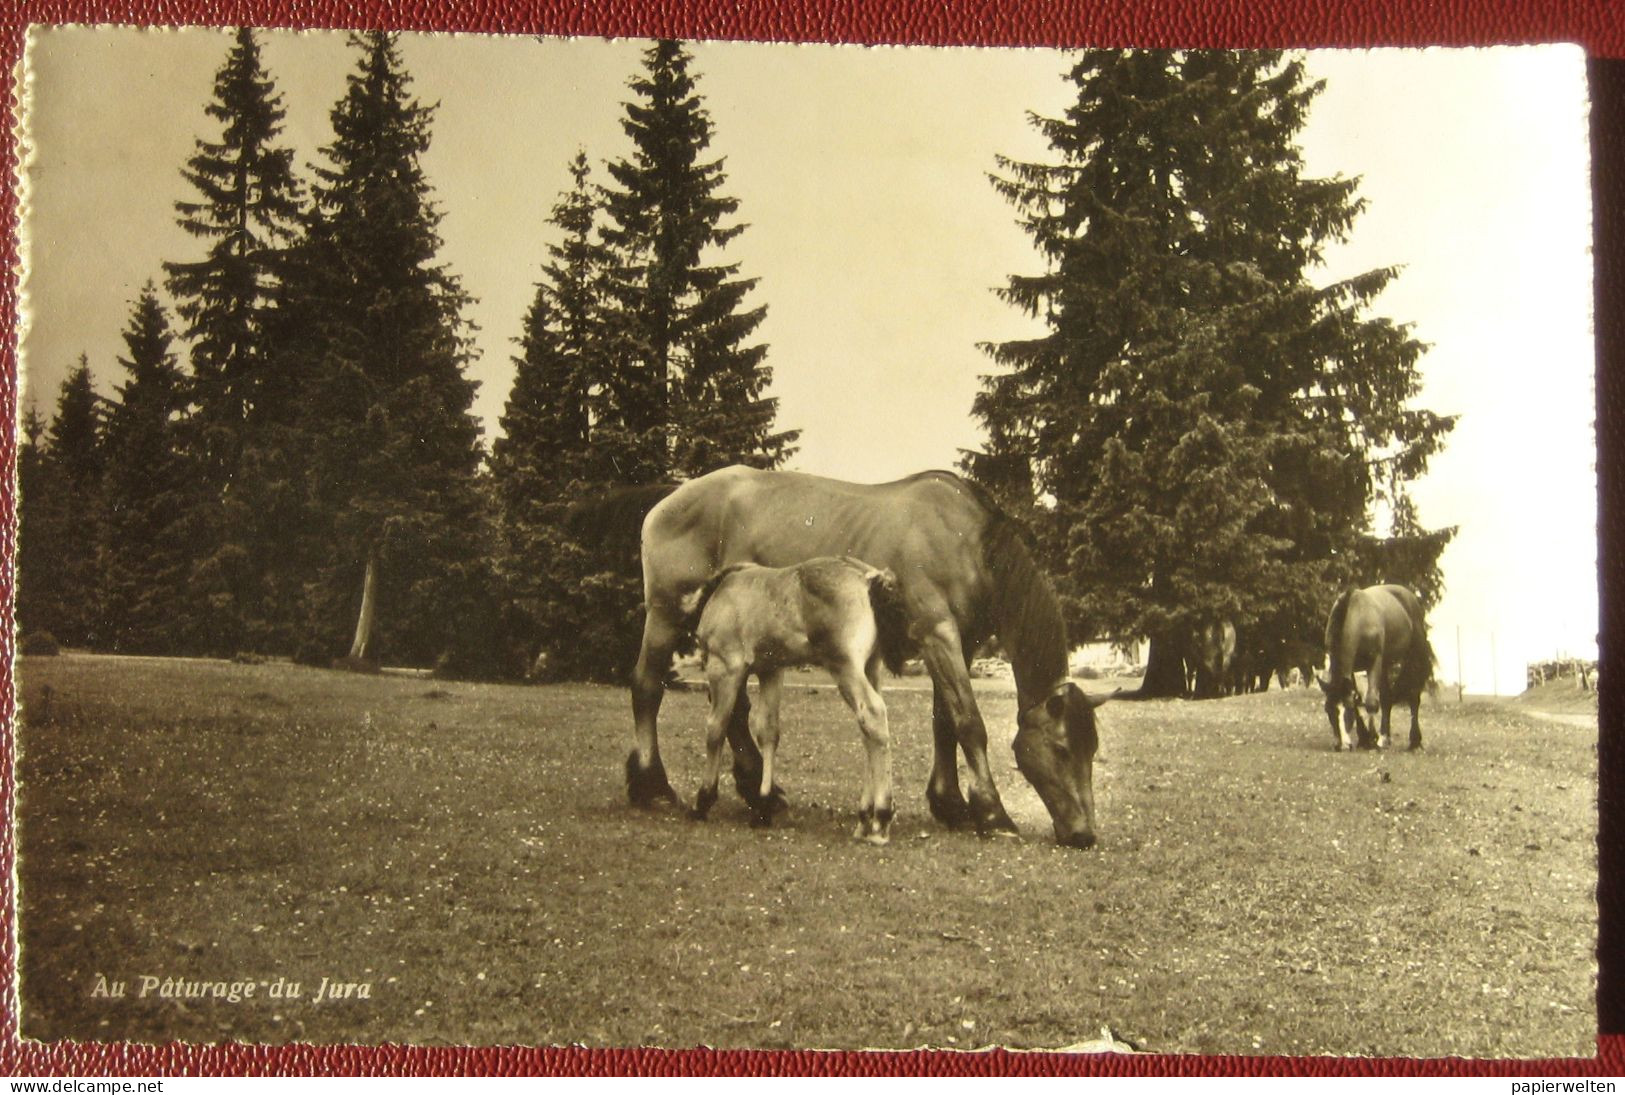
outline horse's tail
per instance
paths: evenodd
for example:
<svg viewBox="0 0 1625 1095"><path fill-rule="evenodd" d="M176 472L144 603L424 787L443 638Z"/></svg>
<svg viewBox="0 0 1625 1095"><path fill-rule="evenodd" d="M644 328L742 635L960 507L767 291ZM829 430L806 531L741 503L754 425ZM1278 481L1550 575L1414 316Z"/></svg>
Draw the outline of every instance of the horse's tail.
<svg viewBox="0 0 1625 1095"><path fill-rule="evenodd" d="M896 577L890 570L879 570L871 573L868 578L870 602L876 622L879 648L883 662L891 673L900 676L911 645L909 637L908 618Z"/></svg>
<svg viewBox="0 0 1625 1095"><path fill-rule="evenodd" d="M1421 652L1426 668L1426 675L1423 684L1430 698L1436 700L1438 696L1439 688L1437 677L1438 659L1424 628L1421 634Z"/></svg>
<svg viewBox="0 0 1625 1095"><path fill-rule="evenodd" d="M1438 659L1429 637L1425 619L1418 610L1415 621L1415 630L1418 646L1417 650L1419 667L1418 689L1425 689L1431 699L1437 699L1439 685L1437 679Z"/></svg>
<svg viewBox="0 0 1625 1095"><path fill-rule="evenodd" d="M636 559L640 551L642 525L649 512L661 501L679 488L678 483L654 483L616 489L596 498L584 499L571 504L566 511L563 522L565 530L579 542L590 544L619 558Z"/></svg>

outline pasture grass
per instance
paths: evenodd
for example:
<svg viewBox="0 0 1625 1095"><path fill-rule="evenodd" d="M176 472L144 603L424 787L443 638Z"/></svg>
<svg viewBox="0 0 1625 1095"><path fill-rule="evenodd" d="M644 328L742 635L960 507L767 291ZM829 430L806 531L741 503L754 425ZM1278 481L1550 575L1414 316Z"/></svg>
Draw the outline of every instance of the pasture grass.
<svg viewBox="0 0 1625 1095"><path fill-rule="evenodd" d="M1150 1052L1588 1057L1595 1052L1595 731L1541 721L1506 703L1425 703L1426 752L1334 754L1317 692L1298 690L1206 702L1116 702L1102 709L1102 758L1095 772L1101 846L1087 853L1055 847L1043 807L1015 770L1008 743L1015 707L1005 682L980 682L998 783L1022 837L987 840L942 829L926 816L930 692L903 682L889 690L899 811L891 845L877 849L851 840L862 761L856 726L833 693L810 676L786 690L780 772L793 812L771 830L755 830L730 789L706 823L628 808L621 781L631 710L625 690L589 686L513 687L346 674L291 666L68 655L20 662L19 819L21 1029L29 1039L758 1047L1061 1047L1112 1032ZM702 762L703 695L670 693L663 712L663 754L679 792L691 798ZM141 977L300 982L301 998L242 1000L137 998ZM312 1000L322 977L370 985L368 999ZM124 999L93 996L98 977L127 983Z"/></svg>

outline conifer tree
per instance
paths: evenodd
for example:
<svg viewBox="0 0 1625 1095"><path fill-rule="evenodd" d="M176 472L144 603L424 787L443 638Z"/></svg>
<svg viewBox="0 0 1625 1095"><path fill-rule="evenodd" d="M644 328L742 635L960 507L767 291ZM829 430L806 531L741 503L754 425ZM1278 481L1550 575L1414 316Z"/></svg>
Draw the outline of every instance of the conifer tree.
<svg viewBox="0 0 1625 1095"><path fill-rule="evenodd" d="M635 654L635 626L629 623L639 596L638 582L630 574L621 574L589 544L578 543L564 523L571 502L594 495L624 478L617 464L635 444L617 400L617 376L610 368L616 331L604 315L609 250L596 238L598 203L585 153L571 163L572 187L555 206L549 221L563 232L562 241L548 246L549 259L524 322L513 386L501 420L502 436L494 443L491 468L501 512L503 573L509 593L528 612L530 641L542 645L549 675L569 677L614 677L617 667Z"/></svg>
<svg viewBox="0 0 1625 1095"><path fill-rule="evenodd" d="M777 400L763 394L771 379L764 346L746 344L765 316L765 307L745 308L745 299L756 280L739 277L739 264L717 264L716 254L743 231L744 225L723 223L738 211L738 200L722 195L723 162L703 160L714 131L689 69L692 57L680 43L661 39L645 52L645 72L630 84L638 100L628 103L622 125L635 147L630 157L608 164L613 184L602 191L608 221L603 236L617 257L610 282L614 340L609 348L618 364L613 403L630 436L619 474L626 483L648 482L671 475L688 478L734 462L772 468L792 454L797 431L774 431Z"/></svg>
<svg viewBox="0 0 1625 1095"><path fill-rule="evenodd" d="M189 345L195 411L187 424L187 448L210 501L192 515L195 570L190 580L211 606L206 619L198 621L211 649L228 654L243 641L254 643L266 634L261 543L266 512L258 481L242 467L246 450L266 451L261 410L268 399L290 397L271 370L268 328L279 290L284 256L301 223L301 186L293 171L292 150L279 145L285 115L281 100L263 66L255 31L238 28L233 46L215 78L214 97L204 110L221 127L218 140L200 139L182 174L197 197L175 203L181 227L208 245L204 256L194 261L164 264Z"/></svg>
<svg viewBox="0 0 1625 1095"><path fill-rule="evenodd" d="M590 184L590 168L583 152L571 162L572 189L556 204L548 221L563 231L563 241L548 246L549 260L524 320L513 385L501 419L502 435L494 442L491 464L508 524L515 527L547 524L539 509L587 484L606 479L606 468L594 465L596 431L615 429L614 415L607 405L602 281L608 253L594 238L597 205Z"/></svg>
<svg viewBox="0 0 1625 1095"><path fill-rule="evenodd" d="M1055 157L1047 163L1000 160L995 186L1016 208L1045 265L1041 274L1011 276L1001 295L1045 326L1044 334L985 347L1002 370L987 378L973 408L988 429L988 450L969 459L1015 507L1038 517L1053 567L1064 577L1076 634L1153 640L1145 693L1178 692L1180 649L1195 627L1219 619L1296 638L1316 637L1327 605L1344 583L1362 579L1360 546L1392 474L1413 480L1444 440L1453 420L1411 407L1423 346L1403 327L1365 313L1397 271L1386 267L1322 287L1309 279L1330 244L1346 238L1363 206L1354 180L1306 178L1295 139L1322 84L1308 80L1301 61L1275 52L1170 52L1087 51L1069 73L1079 96L1061 118L1035 118ZM1427 541L1440 551L1449 530Z"/></svg>
<svg viewBox="0 0 1625 1095"><path fill-rule="evenodd" d="M21 416L18 455L18 531L15 566L15 610L20 633L25 636L57 627L55 608L60 592L54 571L60 556L60 516L45 439L46 423L32 400Z"/></svg>
<svg viewBox="0 0 1625 1095"><path fill-rule="evenodd" d="M136 300L124 338L127 354L118 361L129 374L107 416L104 446L106 468L102 488L99 564L105 643L116 651L135 653L187 653L197 650L197 636L208 632L209 604L195 593L189 579L195 552L194 524L207 507L207 497L184 445L191 388L169 347L174 339L155 287L149 282Z"/></svg>
<svg viewBox="0 0 1625 1095"><path fill-rule="evenodd" d="M300 215L300 187L292 168L292 149L277 146L285 115L280 98L262 65L255 31L245 27L236 31L235 44L215 79L214 98L204 109L222 127L218 141L200 139L182 174L198 194L198 200L176 202L182 228L209 243L206 255L198 261L165 263L169 285L189 339L205 468L216 482L230 478L245 421L256 403L265 368L264 326L278 283L280 251L295 237Z"/></svg>
<svg viewBox="0 0 1625 1095"><path fill-rule="evenodd" d="M382 653L370 630L375 619L390 655L424 665L454 648L459 626L480 627L464 608L481 594L485 563L480 556L483 510L475 475L482 456L471 406L475 384L464 375L471 351L461 310L467 299L456 278L437 262L439 220L420 161L429 144L432 110L413 99L393 34L374 32L351 37L360 61L332 115L334 139L323 151L327 164L315 168L314 214L289 269L279 329L288 377L301 378L299 401L275 409L284 455L291 445L305 466L289 475L301 487L305 514L291 558L304 569L305 654L323 660L348 645L354 657L371 659Z"/></svg>
<svg viewBox="0 0 1625 1095"><path fill-rule="evenodd" d="M101 640L96 553L98 516L104 460L102 441L103 401L96 392L88 360L84 354L62 383L54 417L46 432L46 493L31 512L45 511L46 516L38 522L51 560L35 592L48 606L46 617L37 624L70 645L95 644Z"/></svg>

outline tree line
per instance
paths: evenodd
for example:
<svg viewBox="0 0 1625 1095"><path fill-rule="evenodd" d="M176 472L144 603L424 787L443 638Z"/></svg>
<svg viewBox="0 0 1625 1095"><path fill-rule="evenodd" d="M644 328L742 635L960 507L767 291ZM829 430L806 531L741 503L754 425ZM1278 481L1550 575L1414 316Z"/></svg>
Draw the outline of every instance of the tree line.
<svg viewBox="0 0 1625 1095"><path fill-rule="evenodd" d="M356 66L331 114L332 138L302 176L279 141L284 113L254 30L238 30L205 109L219 136L200 140L181 173L193 194L175 205L180 224L202 244L203 254L167 263L132 305L116 397L100 398L84 360L65 380L50 425L27 413L20 452L23 542L18 610L23 632L48 632L61 642L135 654L287 654L304 661L437 665L450 674L513 675L544 645L555 673L604 676L636 599L618 561L563 534L558 521L570 502L618 486L689 476L736 461L774 467L793 451L795 432L777 430L764 347L750 343L765 309L747 304L754 283L717 257L739 230L719 163L705 159L712 131L682 44L663 40L648 48L623 123L634 150L595 184L584 152L571 165L574 184L552 214L565 239L552 248L527 316L501 436L487 458L474 415L466 293L438 257L440 215L420 162L431 140L433 109L414 98L394 34L352 35Z"/></svg>
<svg viewBox="0 0 1625 1095"><path fill-rule="evenodd" d="M382 659L460 674L619 679L637 652L641 588L627 548L573 528L570 507L625 487L687 479L731 463L782 466L799 434L779 427L754 280L721 257L741 231L686 46L662 40L647 47L621 121L632 151L595 169L584 150L574 157L514 361L514 382L488 454L474 416L467 295L439 258L438 209L420 161L430 142L434 109L416 101L393 34L352 35L356 66L331 114L332 139L302 174L279 141L284 111L253 30L239 29L204 110L219 131L185 162L177 217L202 253L163 263L131 306L115 397L100 397L85 359L65 379L48 423L31 407L21 422L18 616L22 631L113 652L230 656L247 652L372 666ZM1227 619L1274 643L1311 638L1338 585L1377 577L1409 582L1430 602L1439 592L1438 558L1453 530L1424 530L1408 493L1453 421L1412 407L1423 346L1402 326L1367 314L1394 268L1316 288L1309 274L1362 210L1354 180L1305 178L1295 138L1320 87L1287 54L1089 50L1069 73L1078 101L1061 119L1035 118L1055 156L1043 164L1000 160L992 179L1032 238L1044 269L1011 277L1001 293L1045 333L985 347L995 364L972 408L988 439L963 465L1032 528L1079 637L1153 640L1148 687L1173 676L1182 641L1206 620Z"/></svg>

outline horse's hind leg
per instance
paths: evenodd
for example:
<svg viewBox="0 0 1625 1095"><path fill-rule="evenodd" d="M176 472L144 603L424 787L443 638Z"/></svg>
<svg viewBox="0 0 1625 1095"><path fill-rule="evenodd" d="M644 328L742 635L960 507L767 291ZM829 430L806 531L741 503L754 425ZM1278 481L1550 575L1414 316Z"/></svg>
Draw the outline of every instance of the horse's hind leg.
<svg viewBox="0 0 1625 1095"><path fill-rule="evenodd" d="M759 703L750 716L753 738L760 751L761 773L756 800L752 803L753 811L752 824L761 827L770 826L773 812L774 765L779 737L779 716L782 691L782 670L758 674L760 685ZM779 798L782 803L782 792Z"/></svg>
<svg viewBox="0 0 1625 1095"><path fill-rule="evenodd" d="M650 806L662 799L679 804L678 797L670 784L659 754L656 723L664 692L664 678L670 667L679 632L678 625L656 606L650 605L647 611L640 654L632 678L632 694L634 718L634 747L625 764L629 800L636 806Z"/></svg>

